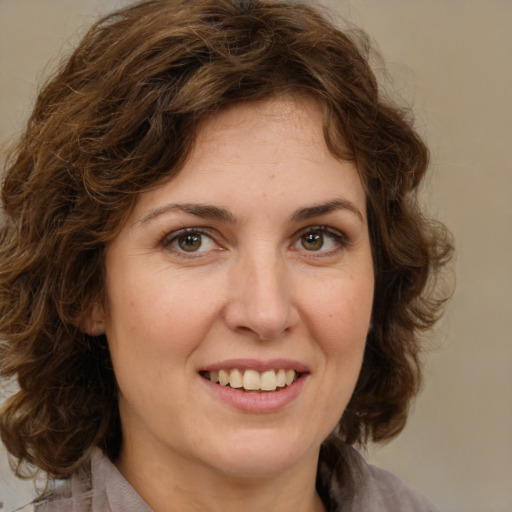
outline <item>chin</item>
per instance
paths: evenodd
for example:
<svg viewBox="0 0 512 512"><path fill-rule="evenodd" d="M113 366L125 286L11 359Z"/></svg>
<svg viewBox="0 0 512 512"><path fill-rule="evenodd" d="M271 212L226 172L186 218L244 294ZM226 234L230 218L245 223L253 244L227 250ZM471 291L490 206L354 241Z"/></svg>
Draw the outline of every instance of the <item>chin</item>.
<svg viewBox="0 0 512 512"><path fill-rule="evenodd" d="M231 477L244 478L271 478L292 470L300 465L304 460L317 457L321 442L312 442L288 432L280 434L273 432L257 431L233 436L225 448L217 450L217 454L213 455L214 465L220 472Z"/></svg>

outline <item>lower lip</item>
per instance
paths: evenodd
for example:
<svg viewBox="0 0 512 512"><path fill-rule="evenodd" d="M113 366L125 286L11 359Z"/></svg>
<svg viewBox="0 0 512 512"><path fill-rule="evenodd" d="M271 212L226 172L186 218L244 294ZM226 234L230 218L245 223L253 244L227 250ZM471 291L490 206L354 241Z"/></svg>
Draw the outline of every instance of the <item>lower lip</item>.
<svg viewBox="0 0 512 512"><path fill-rule="evenodd" d="M308 375L302 374L295 382L288 386L277 391L271 392L245 392L226 386L214 383L207 379L200 377L215 398L233 407L245 412L256 413L267 413L280 411L296 399L301 392Z"/></svg>

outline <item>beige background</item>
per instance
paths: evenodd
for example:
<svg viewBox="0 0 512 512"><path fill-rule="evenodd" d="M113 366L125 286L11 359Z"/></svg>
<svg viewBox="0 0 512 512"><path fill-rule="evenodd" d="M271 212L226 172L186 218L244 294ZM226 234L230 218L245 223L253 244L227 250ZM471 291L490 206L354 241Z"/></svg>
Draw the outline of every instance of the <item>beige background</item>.
<svg viewBox="0 0 512 512"><path fill-rule="evenodd" d="M424 193L430 209L444 220L454 232L458 250L456 263L457 291L436 336L438 346L428 357L425 389L416 404L408 426L400 438L384 448L372 450L369 456L430 496L446 512L512 512L512 309L509 295L512 282L512 0L327 0L323 1L369 32L382 52L399 94L414 105L419 130L426 136L432 150L433 173ZM21 128L36 93L36 88L58 54L69 50L85 26L89 25L97 14L121 4L122 0L0 0L0 142L12 138ZM5 511L30 499L31 485L14 482L6 468L5 455L0 454L0 501L5 501Z"/></svg>

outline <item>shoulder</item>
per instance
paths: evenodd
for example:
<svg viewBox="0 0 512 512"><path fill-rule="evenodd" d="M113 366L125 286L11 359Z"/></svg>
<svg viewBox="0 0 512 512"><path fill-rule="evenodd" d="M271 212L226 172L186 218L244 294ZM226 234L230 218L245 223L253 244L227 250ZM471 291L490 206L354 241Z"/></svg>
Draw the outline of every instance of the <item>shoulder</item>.
<svg viewBox="0 0 512 512"><path fill-rule="evenodd" d="M439 512L438 508L427 498L394 475L388 471L367 464L363 457L354 449L338 441L331 441L327 451L321 452L319 471L319 486L327 495L325 500L330 511L363 512L377 511L382 512Z"/></svg>
<svg viewBox="0 0 512 512"><path fill-rule="evenodd" d="M391 511L396 512L439 512L437 507L425 496L411 487L396 476L388 471L369 465L363 459L362 468L364 496L360 498L361 502L367 502L371 507L365 510Z"/></svg>
<svg viewBox="0 0 512 512"><path fill-rule="evenodd" d="M85 469L77 473L54 492L47 495L42 499L35 503L35 512L109 512L113 511L134 512L151 512L151 509L124 478L114 465L99 449L94 449L90 459L90 465Z"/></svg>
<svg viewBox="0 0 512 512"><path fill-rule="evenodd" d="M34 502L34 512L91 512L91 497L90 478L84 474L80 474L73 477L68 481L62 483L52 491L47 493Z"/></svg>

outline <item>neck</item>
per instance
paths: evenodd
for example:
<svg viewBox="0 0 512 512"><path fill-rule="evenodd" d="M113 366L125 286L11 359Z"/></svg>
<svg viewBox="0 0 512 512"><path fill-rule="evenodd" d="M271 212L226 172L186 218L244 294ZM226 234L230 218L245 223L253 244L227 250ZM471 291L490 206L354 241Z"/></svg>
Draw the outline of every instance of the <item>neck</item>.
<svg viewBox="0 0 512 512"><path fill-rule="evenodd" d="M250 477L240 477L219 472L186 459L177 460L172 458L164 462L159 458L154 458L145 450L144 454L137 454L135 450L125 448L116 464L119 470L155 512L198 512L240 512L260 512L264 510L278 510L282 512L324 512L325 508L315 488L318 452L311 454L299 465L277 475Z"/></svg>

